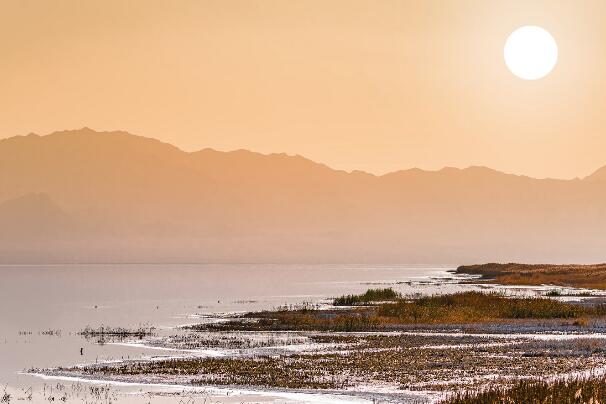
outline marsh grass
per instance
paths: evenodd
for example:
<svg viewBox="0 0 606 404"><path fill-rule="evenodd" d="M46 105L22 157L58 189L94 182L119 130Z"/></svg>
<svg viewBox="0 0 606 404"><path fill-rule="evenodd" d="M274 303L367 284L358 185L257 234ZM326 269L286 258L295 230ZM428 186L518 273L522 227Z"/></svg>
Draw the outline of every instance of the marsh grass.
<svg viewBox="0 0 606 404"><path fill-rule="evenodd" d="M39 394L35 395L31 386L25 392L26 395L18 398L17 401L29 401L53 403L69 403L74 402L90 404L110 404L118 402L118 396L117 391L113 389L111 385L88 385L84 383L77 382L68 384L56 383L44 384L43 389Z"/></svg>
<svg viewBox="0 0 606 404"><path fill-rule="evenodd" d="M464 392L456 394L442 403L447 404L494 404L525 403L563 404L584 403L606 403L606 375L596 377L581 377L550 382L543 380L522 379L516 382L512 387L500 386L494 386L480 392Z"/></svg>
<svg viewBox="0 0 606 404"><path fill-rule="evenodd" d="M374 302L382 302L396 300L402 296L391 288L384 288L382 289L368 289L365 293L358 295L344 295L334 299L333 304L335 306L346 306L365 305Z"/></svg>
<svg viewBox="0 0 606 404"><path fill-rule="evenodd" d="M119 367L109 367L98 369L93 369L93 372L101 371L109 374L126 376L137 375L191 376L191 383L199 385L251 385L269 387L300 389L304 388L321 389L342 389L348 386L347 378L342 378L339 371L328 372L321 366L317 366L316 361L322 356L314 355L304 356L294 355L290 357L234 358L215 358L173 359L161 361L134 363Z"/></svg>
<svg viewBox="0 0 606 404"><path fill-rule="evenodd" d="M152 361L130 361L119 364L104 364L65 370L95 377L110 377L125 381L141 381L158 380L205 385L250 385L277 388L342 389L370 383L388 384L400 389L415 390L451 391L464 388L471 390L480 388L487 382L477 377L488 374L494 375L493 383L500 383L511 378L532 377L567 373L602 366L606 361L605 353L606 341L589 339L539 341L514 339L491 345L491 337L434 335L412 335L392 333L370 335L350 334L351 342L339 347L332 347L327 351L314 349L303 353L288 352L246 356L213 358L209 357L172 359Z"/></svg>
<svg viewBox="0 0 606 404"><path fill-rule="evenodd" d="M508 297L501 294L471 291L453 294L410 298L400 297L393 301L344 309L285 309L248 313L229 322L214 324L203 324L191 326L191 330L206 331L336 331L348 332L397 329L403 325L434 324L462 324L526 320L570 319L576 321L578 327L588 323L588 318L606 314L606 306L601 304L591 305L583 305L541 297Z"/></svg>
<svg viewBox="0 0 606 404"><path fill-rule="evenodd" d="M520 297L512 298L496 293L485 293L472 291L447 295L426 296L410 300L400 299L393 303L385 303L377 307L377 315L406 323L464 323L514 319L570 319L590 315L602 315L606 313L606 309L602 305L586 306L544 298Z"/></svg>
<svg viewBox="0 0 606 404"><path fill-rule="evenodd" d="M11 396L6 390L6 386L5 386L2 394L0 397L0 403L5 404L5 403L8 404L11 402Z"/></svg>

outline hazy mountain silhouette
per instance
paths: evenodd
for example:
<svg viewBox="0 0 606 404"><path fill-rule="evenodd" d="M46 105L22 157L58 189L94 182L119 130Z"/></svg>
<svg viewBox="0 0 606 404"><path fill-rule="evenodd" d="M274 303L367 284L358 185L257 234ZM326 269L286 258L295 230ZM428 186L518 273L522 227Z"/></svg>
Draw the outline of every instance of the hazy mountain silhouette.
<svg viewBox="0 0 606 404"><path fill-rule="evenodd" d="M606 166L599 169L595 172L586 178L585 180L590 181L601 181L606 182Z"/></svg>
<svg viewBox="0 0 606 404"><path fill-rule="evenodd" d="M44 239L50 237L59 237L69 235L69 232L74 230L74 224L70 217L66 214L55 204L51 200L47 194L28 194L23 196L5 201L0 203L0 238L9 239L17 239L21 238L28 240Z"/></svg>
<svg viewBox="0 0 606 404"><path fill-rule="evenodd" d="M446 168L438 171L408 170L377 176L357 171L348 174L298 156L279 154L264 155L247 151L221 152L210 149L188 153L166 143L121 132L98 132L85 128L81 130L57 132L47 136L29 135L0 140L0 262L352 262L455 263L485 261L605 261L606 249L606 166L584 179L566 180L537 179L506 174L480 166L464 169Z"/></svg>

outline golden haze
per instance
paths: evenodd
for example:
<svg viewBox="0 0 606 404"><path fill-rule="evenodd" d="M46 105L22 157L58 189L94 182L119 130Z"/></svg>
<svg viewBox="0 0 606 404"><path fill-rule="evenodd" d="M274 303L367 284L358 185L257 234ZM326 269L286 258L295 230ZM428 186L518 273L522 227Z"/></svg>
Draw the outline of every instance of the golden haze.
<svg viewBox="0 0 606 404"><path fill-rule="evenodd" d="M436 169L447 166L485 165L507 172L543 177L570 178L589 174L605 162L606 136L603 132L606 106L606 42L606 3L599 0L576 1L476 0L379 1L341 0L276 1L265 0L197 1L112 0L100 1L47 1L21 0L0 3L0 137L86 126L102 129L121 129L158 138L189 150L211 147L221 150L247 149L263 152L297 153L340 169L383 173L409 167ZM549 77L532 83L517 79L506 69L502 54L504 40L513 29L526 24L541 25L553 34L560 48L560 61Z"/></svg>

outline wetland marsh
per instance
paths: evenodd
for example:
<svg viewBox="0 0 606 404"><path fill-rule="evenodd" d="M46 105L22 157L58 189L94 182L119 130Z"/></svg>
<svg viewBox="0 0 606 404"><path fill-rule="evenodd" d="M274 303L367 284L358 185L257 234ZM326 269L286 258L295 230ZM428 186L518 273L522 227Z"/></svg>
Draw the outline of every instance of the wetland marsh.
<svg viewBox="0 0 606 404"><path fill-rule="evenodd" d="M3 327L5 342L0 354L9 359L9 366L2 364L2 380L13 400L43 398L48 386L64 386L60 390L81 392L95 385L111 390L111 403L232 402L381 402L404 403L441 402L471 402L482 394L486 397L497 397L509 388L521 389L519 380L558 381L596 377L606 369L606 309L600 292L557 286L522 287L473 282L477 276L453 274L455 268L338 266L297 268L234 266L192 266L174 268L173 279L158 271L155 281L135 281L145 268L80 268L62 276L74 289L64 287L48 293L67 292L67 301L40 300L30 315L30 328L15 325L24 318L13 318L12 333ZM98 290L78 291L74 278L85 275L104 286ZM57 310L73 309L70 319L54 318L48 310L58 303ZM100 295L121 290L124 294L111 305ZM218 286L228 272L239 281L222 290ZM62 270L53 269L37 276L57 277ZM82 402L82 395L70 394L69 402ZM108 274L123 281L114 285L106 280ZM32 319L40 319L37 332ZM546 390L538 384L531 387L542 391ZM587 394L602 394L589 388ZM30 267L30 271L49 270Z"/></svg>

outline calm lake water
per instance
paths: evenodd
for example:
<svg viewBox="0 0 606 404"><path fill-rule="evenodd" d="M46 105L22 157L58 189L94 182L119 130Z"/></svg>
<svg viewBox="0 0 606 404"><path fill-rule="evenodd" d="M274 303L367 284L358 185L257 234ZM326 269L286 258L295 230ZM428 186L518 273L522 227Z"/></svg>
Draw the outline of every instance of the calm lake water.
<svg viewBox="0 0 606 404"><path fill-rule="evenodd" d="M14 398L25 395L28 388L33 390L33 401L43 400L48 387L59 382L19 373L27 369L67 366L98 361L145 357L162 354L146 348L108 344L102 345L87 340L76 334L87 326L96 327L102 326L137 328L144 325L162 329L196 322L196 314L257 310L306 301L318 302L337 295L362 292L370 287L393 287L405 293L420 292L419 284L406 281L422 281L423 293L439 293L465 287L431 280L450 276L446 271L453 268L439 266L305 265L160 265L138 264L132 265L7 266L0 266L0 397L5 385ZM203 398L187 403L220 402L331 402L332 398L313 395L296 395L249 392L235 398L225 397L222 391L209 393ZM173 396L144 396L140 392L166 390L160 386L113 386L119 396L118 403L127 402L179 403L182 398ZM335 398L343 403L350 400Z"/></svg>

